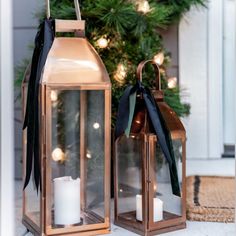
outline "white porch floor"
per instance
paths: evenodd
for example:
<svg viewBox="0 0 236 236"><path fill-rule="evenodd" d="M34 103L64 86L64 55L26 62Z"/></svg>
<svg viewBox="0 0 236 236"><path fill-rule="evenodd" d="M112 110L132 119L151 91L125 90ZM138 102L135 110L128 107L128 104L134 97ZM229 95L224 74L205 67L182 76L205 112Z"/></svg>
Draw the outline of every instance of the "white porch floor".
<svg viewBox="0 0 236 236"><path fill-rule="evenodd" d="M187 229L182 230L164 234L162 235L169 236L236 236L236 229L235 224L231 223L226 224L226 223L199 222L193 222L187 221ZM222 159L220 160L187 160L187 175L211 175L234 176L235 174L235 159ZM16 221L16 225L15 236L21 236L25 235L29 236L33 234L26 234L26 229L21 223L21 219L22 193L22 181L16 181L15 193ZM115 236L135 236L135 234L112 224L111 228L112 230L110 235ZM113 214L110 215L113 217Z"/></svg>

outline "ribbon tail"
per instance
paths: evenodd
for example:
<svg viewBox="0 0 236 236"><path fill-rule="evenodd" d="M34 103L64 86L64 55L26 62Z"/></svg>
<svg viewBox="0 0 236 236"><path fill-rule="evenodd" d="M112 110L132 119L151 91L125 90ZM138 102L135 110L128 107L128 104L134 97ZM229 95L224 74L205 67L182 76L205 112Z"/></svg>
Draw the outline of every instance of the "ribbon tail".
<svg viewBox="0 0 236 236"><path fill-rule="evenodd" d="M35 48L33 56L32 63L30 79L28 87L27 104L25 119L24 123L23 128L27 127L27 143L26 174L24 186L24 190L26 188L30 180L32 169L34 164L34 182L38 193L38 187L41 191L41 181L40 164L39 129L39 117L38 119L39 111L39 103L38 99L41 74L46 61L47 56L53 42L54 36L53 27L54 29L54 21L50 19L51 20L46 20L41 24L35 40Z"/></svg>
<svg viewBox="0 0 236 236"><path fill-rule="evenodd" d="M38 193L39 186L41 191L41 176L40 165L40 161L39 148L40 150L39 143L39 136L37 135L35 135L34 150L34 178L35 186ZM39 125L36 121L35 126L35 130L37 131L39 130L38 125Z"/></svg>
<svg viewBox="0 0 236 236"><path fill-rule="evenodd" d="M23 131L28 125L30 117L29 116L29 111L31 107L31 109L34 107L32 107L34 95L34 90L36 78L38 62L39 62L39 57L41 49L41 43L43 35L43 24L41 24L35 38L35 47L32 58L30 76L28 84L27 100L26 104L25 117L24 116Z"/></svg>
<svg viewBox="0 0 236 236"><path fill-rule="evenodd" d="M120 100L119 106L118 107L118 111L116 124L115 133L115 140L124 132L127 127L129 116L129 99L130 93L132 89L132 86L130 86L126 88L123 95Z"/></svg>
<svg viewBox="0 0 236 236"><path fill-rule="evenodd" d="M171 166L169 165L170 176L172 189L172 193L177 196L181 197L181 193L179 183L177 169L176 163L175 160Z"/></svg>
<svg viewBox="0 0 236 236"><path fill-rule="evenodd" d="M45 20L44 27L44 43L43 47L41 51L36 77L35 89L34 108L35 108L34 123L35 128L34 131L35 132L34 139L35 139L34 144L34 180L37 191L38 192L39 187L41 191L41 179L40 158L40 152L39 137L40 133L39 126L39 93L40 81L43 69L45 65L48 54L53 43L54 37L54 32L52 31L53 25L54 24L52 20Z"/></svg>
<svg viewBox="0 0 236 236"><path fill-rule="evenodd" d="M26 188L30 180L32 170L33 154L33 133L31 128L32 120L30 120L29 123L29 127L27 129L27 143L26 160L26 174L24 184L24 189Z"/></svg>
<svg viewBox="0 0 236 236"><path fill-rule="evenodd" d="M127 129L126 127L125 133L126 137L129 137L132 123L133 118L135 109L136 102L136 98L137 92L135 92L131 94L129 98L129 115Z"/></svg>
<svg viewBox="0 0 236 236"><path fill-rule="evenodd" d="M173 195L180 196L180 190L178 176L175 159L174 155L173 148L169 132L166 126L165 122L157 105L150 91L148 90L144 90L143 93L144 98L146 106L147 106L148 113L152 123L153 127L158 138L159 143L165 157L169 165L171 181Z"/></svg>

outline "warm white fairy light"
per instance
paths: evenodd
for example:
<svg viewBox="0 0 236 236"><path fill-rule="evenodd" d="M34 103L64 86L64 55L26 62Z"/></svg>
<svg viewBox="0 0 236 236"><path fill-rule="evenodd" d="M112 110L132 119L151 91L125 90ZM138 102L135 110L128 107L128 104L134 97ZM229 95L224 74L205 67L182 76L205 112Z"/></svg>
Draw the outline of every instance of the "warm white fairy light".
<svg viewBox="0 0 236 236"><path fill-rule="evenodd" d="M94 130L95 129L99 129L100 128L100 124L97 122L96 121L93 125Z"/></svg>
<svg viewBox="0 0 236 236"><path fill-rule="evenodd" d="M154 190L155 193L157 190L157 185L155 183L153 188Z"/></svg>
<svg viewBox="0 0 236 236"><path fill-rule="evenodd" d="M125 78L127 71L126 73L126 68L123 64L119 64L118 67L118 73L121 77Z"/></svg>
<svg viewBox="0 0 236 236"><path fill-rule="evenodd" d="M140 12L141 12L145 14L149 12L150 12L151 9L150 8L149 2L147 0L144 0L140 1L137 5L137 11Z"/></svg>
<svg viewBox="0 0 236 236"><path fill-rule="evenodd" d="M65 159L65 155L61 148L55 148L52 153L52 159L57 162L62 161L66 160Z"/></svg>
<svg viewBox="0 0 236 236"><path fill-rule="evenodd" d="M168 88L170 88L171 89L176 87L177 83L177 78L175 77L172 77L168 78L168 82L167 80L168 84Z"/></svg>
<svg viewBox="0 0 236 236"><path fill-rule="evenodd" d="M91 152L89 151L87 151L86 156L89 160L90 159L92 158Z"/></svg>
<svg viewBox="0 0 236 236"><path fill-rule="evenodd" d="M102 49L107 47L108 45L108 40L106 38L102 37L101 38L97 40L97 43L98 47Z"/></svg>
<svg viewBox="0 0 236 236"><path fill-rule="evenodd" d="M156 54L153 59L155 63L157 63L159 66L163 64L165 57L163 52L159 52L161 53Z"/></svg>
<svg viewBox="0 0 236 236"><path fill-rule="evenodd" d="M127 69L125 65L121 63L119 63L117 67L116 73L115 73L114 77L116 81L122 85L125 81L124 80L127 74Z"/></svg>
<svg viewBox="0 0 236 236"><path fill-rule="evenodd" d="M57 91L53 90L52 90L50 95L51 99L52 102L56 102L58 98L58 94Z"/></svg>

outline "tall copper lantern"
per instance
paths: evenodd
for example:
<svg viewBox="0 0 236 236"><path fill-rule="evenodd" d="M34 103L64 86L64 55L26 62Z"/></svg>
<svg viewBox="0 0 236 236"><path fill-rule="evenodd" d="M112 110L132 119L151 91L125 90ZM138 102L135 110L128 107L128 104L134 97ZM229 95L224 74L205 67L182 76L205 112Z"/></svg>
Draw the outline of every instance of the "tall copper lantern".
<svg viewBox="0 0 236 236"><path fill-rule="evenodd" d="M164 102L163 92L161 91L159 66L153 61L146 61L139 64L137 76L139 80L142 80L142 68L148 62L154 66L157 75L156 90L152 91L156 103L169 130L173 145L173 149L178 173L178 182L180 190L180 196L175 196L172 191L169 166L164 156L158 139L151 124L149 115L146 108L142 94L137 94L135 107L129 136L123 134L116 139L114 148L115 152L114 168L115 176L115 224L142 235L153 235L184 228L186 227L186 203L185 176L186 154L186 135L184 127L174 111Z"/></svg>
<svg viewBox="0 0 236 236"><path fill-rule="evenodd" d="M111 86L108 74L100 58L93 48L83 36L84 21L70 21L56 20L56 31L63 32L76 32L77 37L56 37L49 52L43 72L41 76L39 91L39 122L41 186L41 191L36 191L33 186L32 179L23 192L23 224L35 235L94 235L108 233L110 226L109 204L110 198L110 128ZM28 84L27 73L23 85L23 110L25 111ZM24 150L23 154L24 166L26 165L26 131L24 131Z"/></svg>

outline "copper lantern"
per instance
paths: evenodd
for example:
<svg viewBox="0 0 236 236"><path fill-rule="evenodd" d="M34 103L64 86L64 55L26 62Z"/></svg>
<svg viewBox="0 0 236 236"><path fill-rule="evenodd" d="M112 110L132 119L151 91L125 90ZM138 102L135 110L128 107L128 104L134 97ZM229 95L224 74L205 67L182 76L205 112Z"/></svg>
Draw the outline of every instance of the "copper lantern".
<svg viewBox="0 0 236 236"><path fill-rule="evenodd" d="M152 93L168 128L171 136L176 164L178 172L178 183L180 187L180 196L175 196L172 192L168 165L159 144L159 140L154 132L151 124L149 115L145 106L143 96L137 93L133 119L129 136L124 134L116 139L114 148L115 156L114 164L115 180L115 224L142 235L153 235L179 229L185 228L186 224L185 208L186 192L185 188L186 142L186 132L180 120L172 109L164 102L163 95L160 84L160 73L158 65L153 61L147 61L140 64L138 68L138 79L141 79L142 68L147 62L151 62L155 68L157 75L157 88Z"/></svg>
<svg viewBox="0 0 236 236"><path fill-rule="evenodd" d="M23 192L23 224L35 235L92 235L108 233L110 228L109 204L110 200L110 128L111 86L108 74L100 58L94 49L83 36L84 21L70 21L56 20L56 31L63 32L76 32L76 37L55 37L47 58L40 82L39 93L40 162L42 189L38 193L33 187L32 180ZM23 110L25 111L28 82L26 74L23 84ZM23 158L25 164L26 135L24 130L24 145Z"/></svg>

